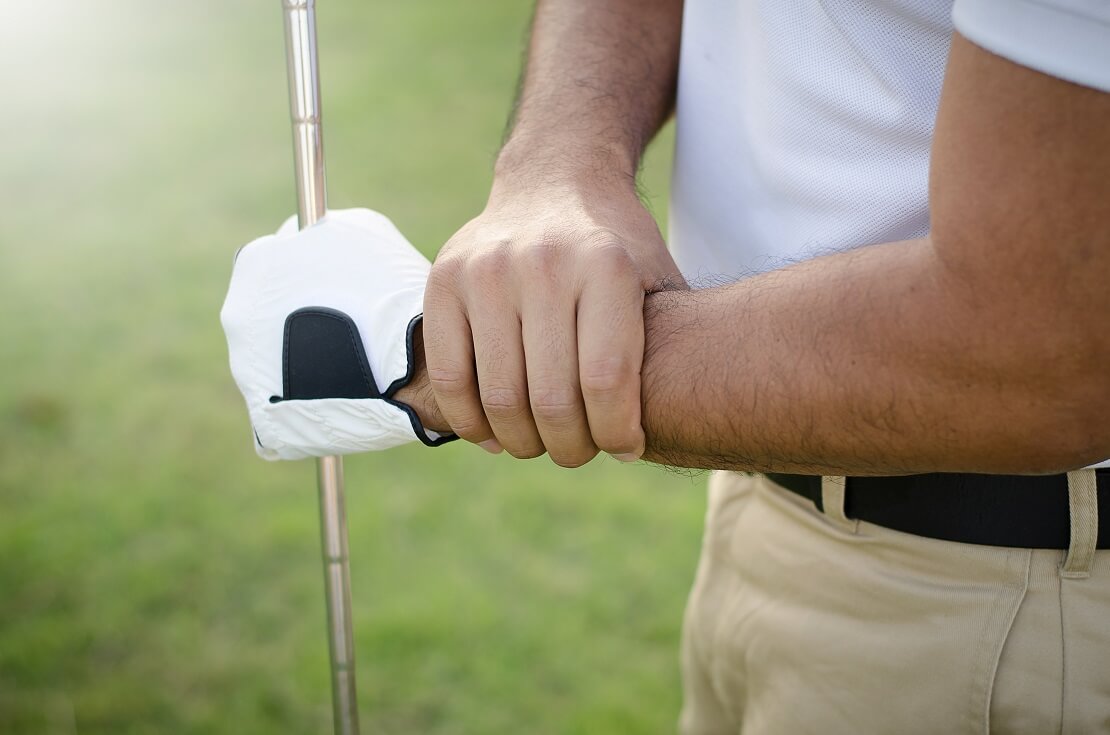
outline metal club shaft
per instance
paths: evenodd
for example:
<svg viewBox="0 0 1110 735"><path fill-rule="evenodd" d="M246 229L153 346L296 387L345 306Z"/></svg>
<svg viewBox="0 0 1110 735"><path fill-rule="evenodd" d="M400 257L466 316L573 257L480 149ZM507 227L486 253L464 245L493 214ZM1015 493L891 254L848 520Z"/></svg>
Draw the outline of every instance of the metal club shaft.
<svg viewBox="0 0 1110 735"><path fill-rule="evenodd" d="M337 735L357 735L359 731L353 642L347 531L345 512L343 467L341 457L329 456L317 460L317 469L333 703L334 731ZM326 197L315 17L315 0L283 0L286 55L293 137L299 224L301 229L311 226L323 216L326 210Z"/></svg>

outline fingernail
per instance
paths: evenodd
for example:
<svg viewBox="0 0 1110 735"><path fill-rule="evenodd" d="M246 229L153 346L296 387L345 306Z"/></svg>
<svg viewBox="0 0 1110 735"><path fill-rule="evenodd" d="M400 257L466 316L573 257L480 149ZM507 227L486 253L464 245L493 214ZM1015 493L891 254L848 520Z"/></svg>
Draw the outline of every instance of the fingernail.
<svg viewBox="0 0 1110 735"><path fill-rule="evenodd" d="M625 453L613 454L610 456L619 461L625 463L632 463L637 461L641 458L635 453Z"/></svg>
<svg viewBox="0 0 1110 735"><path fill-rule="evenodd" d="M495 455L500 453L504 450L496 439L490 439L477 444L483 449L491 454Z"/></svg>

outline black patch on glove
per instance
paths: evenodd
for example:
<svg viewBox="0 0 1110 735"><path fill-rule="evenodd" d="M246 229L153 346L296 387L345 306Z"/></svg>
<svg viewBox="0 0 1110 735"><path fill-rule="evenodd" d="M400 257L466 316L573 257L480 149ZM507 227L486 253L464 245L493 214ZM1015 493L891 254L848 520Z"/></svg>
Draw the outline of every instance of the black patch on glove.
<svg viewBox="0 0 1110 735"><path fill-rule="evenodd" d="M459 438L452 433L431 438L411 407L391 397L412 379L415 367L414 352L414 333L421 320L421 314L411 320L406 331L407 370L405 374L393 382L384 395L378 391L357 326L347 314L331 308L317 306L298 309L288 316L285 323L283 351L283 396L271 396L270 401L274 403L289 400L309 400L333 398L358 399L372 398L384 400L407 415L417 438L426 446L439 446Z"/></svg>
<svg viewBox="0 0 1110 735"><path fill-rule="evenodd" d="M356 325L348 315L340 311L324 307L306 307L293 312L286 318L283 353L283 400L304 400L334 398L360 399L381 397L369 366L363 343Z"/></svg>

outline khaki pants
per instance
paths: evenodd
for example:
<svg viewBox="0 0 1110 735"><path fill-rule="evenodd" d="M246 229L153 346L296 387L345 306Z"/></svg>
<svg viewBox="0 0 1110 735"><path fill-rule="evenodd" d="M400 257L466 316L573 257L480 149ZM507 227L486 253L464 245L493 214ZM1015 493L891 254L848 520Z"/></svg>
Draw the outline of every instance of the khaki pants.
<svg viewBox="0 0 1110 735"><path fill-rule="evenodd" d="M1110 733L1110 551L1089 552L1062 573L1065 551L988 547L926 539L843 518L843 504L821 513L808 502L761 476L719 472L711 478L703 553L685 617L682 655L685 700L679 726L683 735L888 735L988 733L1077 734ZM1088 516L1072 526L1090 528Z"/></svg>

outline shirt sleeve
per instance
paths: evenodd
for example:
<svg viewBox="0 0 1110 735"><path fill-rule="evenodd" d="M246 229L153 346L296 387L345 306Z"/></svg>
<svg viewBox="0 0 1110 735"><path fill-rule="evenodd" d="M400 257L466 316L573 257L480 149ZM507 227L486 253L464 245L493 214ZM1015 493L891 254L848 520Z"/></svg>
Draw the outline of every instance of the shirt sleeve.
<svg viewBox="0 0 1110 735"><path fill-rule="evenodd" d="M955 0L953 7L953 23L959 33L984 49L1022 65L1074 83L1110 92L1110 0Z"/></svg>

